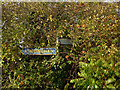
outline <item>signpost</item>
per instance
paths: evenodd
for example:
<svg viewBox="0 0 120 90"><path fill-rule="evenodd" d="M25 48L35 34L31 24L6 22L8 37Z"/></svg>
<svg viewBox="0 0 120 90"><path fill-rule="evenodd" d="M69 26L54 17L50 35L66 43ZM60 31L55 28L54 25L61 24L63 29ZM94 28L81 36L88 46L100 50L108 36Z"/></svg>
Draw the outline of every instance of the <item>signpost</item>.
<svg viewBox="0 0 120 90"><path fill-rule="evenodd" d="M38 48L32 49L25 49L21 50L22 54L27 55L55 55L57 51L58 54L59 51L58 50L59 44L72 45L73 41L73 40L68 39L64 38L58 38L57 36L56 44L57 48L44 48L36 49Z"/></svg>

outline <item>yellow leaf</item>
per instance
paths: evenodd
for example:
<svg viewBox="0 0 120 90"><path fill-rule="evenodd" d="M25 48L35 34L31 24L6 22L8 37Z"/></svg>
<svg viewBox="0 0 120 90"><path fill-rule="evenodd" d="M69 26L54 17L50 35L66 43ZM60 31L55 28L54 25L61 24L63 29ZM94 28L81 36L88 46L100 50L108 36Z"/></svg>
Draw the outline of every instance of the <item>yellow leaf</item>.
<svg viewBox="0 0 120 90"><path fill-rule="evenodd" d="M80 25L78 24L75 26L80 27Z"/></svg>
<svg viewBox="0 0 120 90"><path fill-rule="evenodd" d="M20 80L19 74L17 77L18 80Z"/></svg>
<svg viewBox="0 0 120 90"><path fill-rule="evenodd" d="M116 8L119 8L119 6L116 6Z"/></svg>
<svg viewBox="0 0 120 90"><path fill-rule="evenodd" d="M38 10L37 13L39 12Z"/></svg>
<svg viewBox="0 0 120 90"><path fill-rule="evenodd" d="M50 21L52 21L52 15L50 15Z"/></svg>

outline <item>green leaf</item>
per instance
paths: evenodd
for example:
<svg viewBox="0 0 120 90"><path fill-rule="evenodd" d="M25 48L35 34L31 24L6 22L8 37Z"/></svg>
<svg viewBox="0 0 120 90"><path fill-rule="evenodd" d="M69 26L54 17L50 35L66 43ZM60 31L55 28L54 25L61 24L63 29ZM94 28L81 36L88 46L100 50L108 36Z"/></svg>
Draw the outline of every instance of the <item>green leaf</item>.
<svg viewBox="0 0 120 90"><path fill-rule="evenodd" d="M68 90L69 84L70 83L67 83L64 88L64 90Z"/></svg>
<svg viewBox="0 0 120 90"><path fill-rule="evenodd" d="M115 82L116 79L114 78L108 78L108 81L107 79L105 83L107 84L111 84L109 83Z"/></svg>
<svg viewBox="0 0 120 90"><path fill-rule="evenodd" d="M80 57L79 60L83 60L83 57Z"/></svg>
<svg viewBox="0 0 120 90"><path fill-rule="evenodd" d="M70 64L73 62L71 61L66 61Z"/></svg>
<svg viewBox="0 0 120 90"><path fill-rule="evenodd" d="M120 76L120 72L115 71L115 75L119 77Z"/></svg>
<svg viewBox="0 0 120 90"><path fill-rule="evenodd" d="M111 85L107 85L107 88L115 89L115 85L114 87L113 84L109 84Z"/></svg>
<svg viewBox="0 0 120 90"><path fill-rule="evenodd" d="M70 83L74 83L75 81L74 80L70 80Z"/></svg>

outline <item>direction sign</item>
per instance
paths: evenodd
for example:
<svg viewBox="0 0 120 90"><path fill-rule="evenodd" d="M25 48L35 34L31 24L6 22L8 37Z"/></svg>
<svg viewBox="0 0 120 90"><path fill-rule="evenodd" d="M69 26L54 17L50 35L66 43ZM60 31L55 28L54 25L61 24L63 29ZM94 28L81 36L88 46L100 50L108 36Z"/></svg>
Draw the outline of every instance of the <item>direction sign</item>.
<svg viewBox="0 0 120 90"><path fill-rule="evenodd" d="M54 55L56 50L55 48L42 48L38 49L37 48L33 49L25 49L21 50L22 53L26 55L28 54L31 55Z"/></svg>
<svg viewBox="0 0 120 90"><path fill-rule="evenodd" d="M60 38L59 40L60 44L72 45L74 41L74 40L64 38Z"/></svg>

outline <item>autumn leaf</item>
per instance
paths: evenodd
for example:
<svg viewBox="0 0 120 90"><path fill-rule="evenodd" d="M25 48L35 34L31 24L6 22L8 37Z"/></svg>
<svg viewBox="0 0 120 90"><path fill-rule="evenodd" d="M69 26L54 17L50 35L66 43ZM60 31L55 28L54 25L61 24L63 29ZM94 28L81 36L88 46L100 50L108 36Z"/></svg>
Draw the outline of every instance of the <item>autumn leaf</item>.
<svg viewBox="0 0 120 90"><path fill-rule="evenodd" d="M85 52L86 51L82 51L83 55Z"/></svg>
<svg viewBox="0 0 120 90"><path fill-rule="evenodd" d="M78 24L75 26L80 27L82 27Z"/></svg>
<svg viewBox="0 0 120 90"><path fill-rule="evenodd" d="M68 61L69 56L70 55L66 55L65 57Z"/></svg>
<svg viewBox="0 0 120 90"><path fill-rule="evenodd" d="M86 24L82 24L82 27L86 27Z"/></svg>

